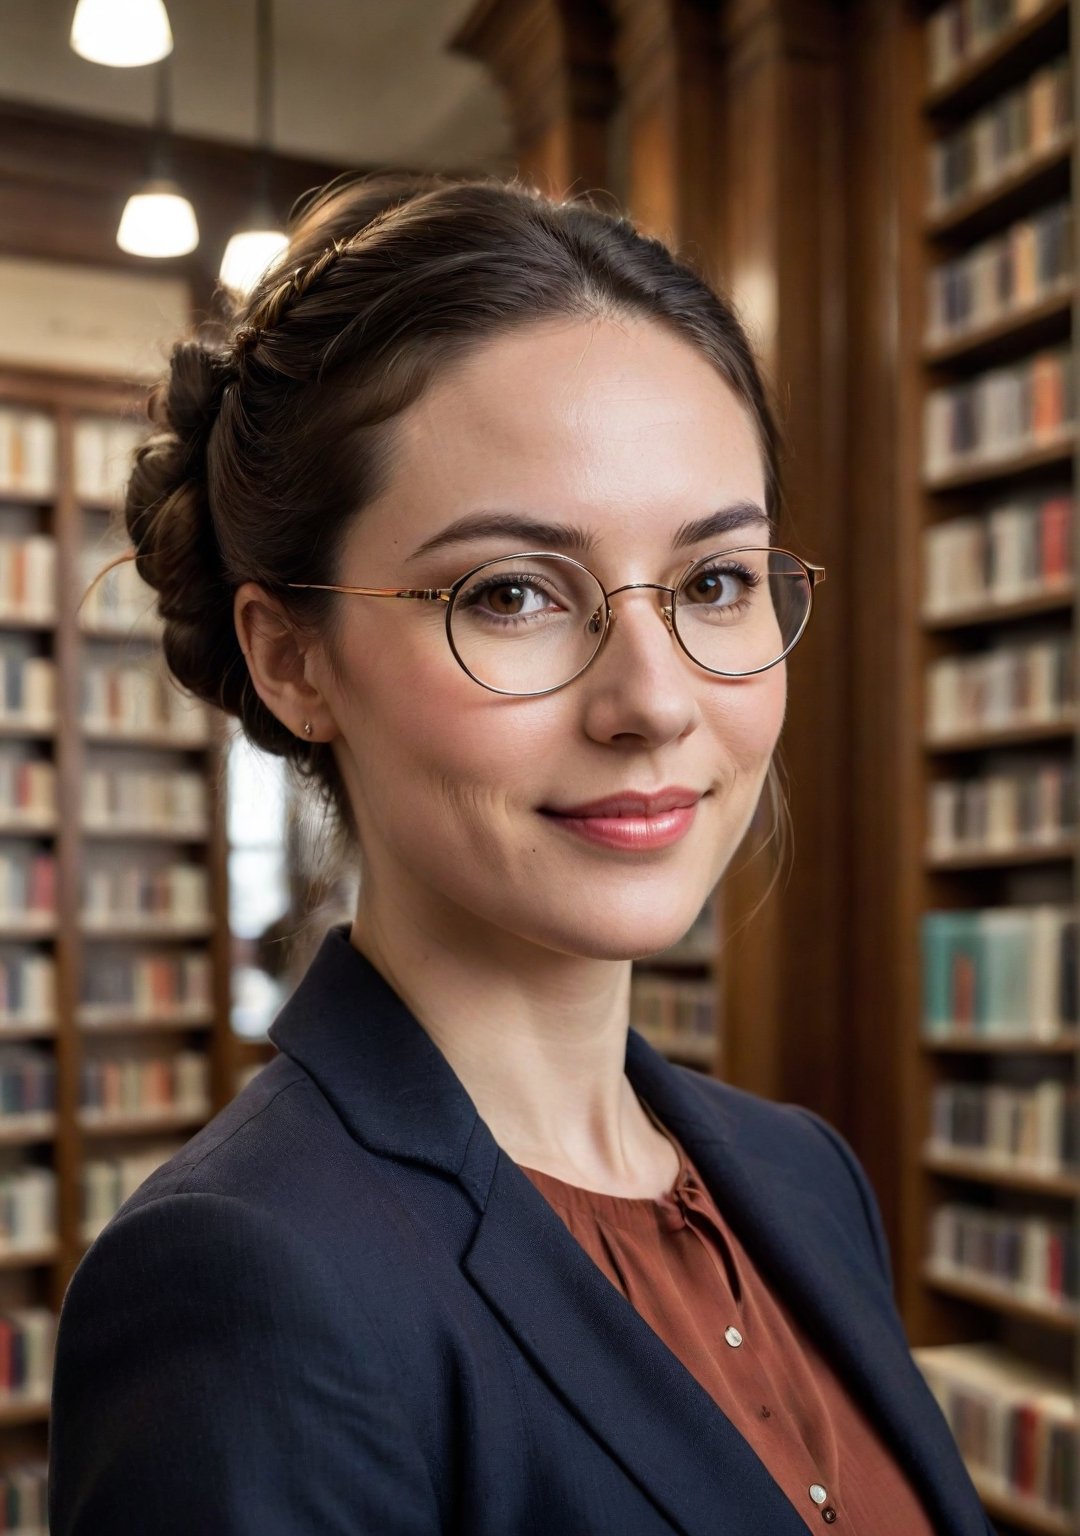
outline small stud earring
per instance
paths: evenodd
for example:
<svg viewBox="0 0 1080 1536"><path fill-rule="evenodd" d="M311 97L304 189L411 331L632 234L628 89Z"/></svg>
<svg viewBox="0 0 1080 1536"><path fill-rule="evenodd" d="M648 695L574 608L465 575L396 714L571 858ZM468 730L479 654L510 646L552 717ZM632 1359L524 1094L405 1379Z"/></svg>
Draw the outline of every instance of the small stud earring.
<svg viewBox="0 0 1080 1536"><path fill-rule="evenodd" d="M305 736L310 737L313 729L311 722L305 721L303 725L303 729Z"/></svg>

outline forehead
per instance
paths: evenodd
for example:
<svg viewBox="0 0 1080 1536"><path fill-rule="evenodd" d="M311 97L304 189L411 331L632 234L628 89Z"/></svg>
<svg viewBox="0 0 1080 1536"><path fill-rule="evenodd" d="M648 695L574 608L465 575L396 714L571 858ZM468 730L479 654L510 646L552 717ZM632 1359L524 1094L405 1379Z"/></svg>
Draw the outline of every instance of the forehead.
<svg viewBox="0 0 1080 1536"><path fill-rule="evenodd" d="M662 528L741 498L764 503L764 470L756 432L746 408L708 360L690 344L651 321L605 319L550 322L529 326L479 345L437 378L422 398L399 417L394 472L382 503L398 518L405 512L416 543L458 515L482 505L561 514L594 527L601 536L629 522L641 532L652 519Z"/></svg>

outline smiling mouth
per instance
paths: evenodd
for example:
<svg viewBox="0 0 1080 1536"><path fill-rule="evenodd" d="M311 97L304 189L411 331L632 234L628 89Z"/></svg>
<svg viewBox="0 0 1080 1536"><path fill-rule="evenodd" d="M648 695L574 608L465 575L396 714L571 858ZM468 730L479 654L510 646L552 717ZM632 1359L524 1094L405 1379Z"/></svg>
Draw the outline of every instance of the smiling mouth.
<svg viewBox="0 0 1080 1536"><path fill-rule="evenodd" d="M650 795L633 793L612 797L567 811L546 809L541 812L547 819L576 838L608 849L639 853L661 850L681 841L693 826L702 795L696 791L672 790Z"/></svg>

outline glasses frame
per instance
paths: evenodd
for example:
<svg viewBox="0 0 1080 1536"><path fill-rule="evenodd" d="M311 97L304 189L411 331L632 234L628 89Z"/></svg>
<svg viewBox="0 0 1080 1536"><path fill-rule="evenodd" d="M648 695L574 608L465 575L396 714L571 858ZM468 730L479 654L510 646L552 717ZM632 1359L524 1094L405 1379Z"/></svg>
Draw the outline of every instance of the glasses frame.
<svg viewBox="0 0 1080 1536"><path fill-rule="evenodd" d="M330 591L343 594L445 603L445 629L449 647L456 661L470 679L487 690L503 696L525 698L546 696L562 689L581 676L600 654L617 617L609 604L612 597L627 590L654 590L668 595L670 602L659 604L668 628L687 658L709 675L740 679L769 670L787 657L804 633L812 612L815 587L825 580L825 567L807 562L793 552L777 546L748 545L711 552L690 562L673 587L657 583L630 583L608 591L589 568L571 556L551 551L527 551L485 560L468 570L449 587L399 589L330 584L288 582L289 588ZM452 617L457 596L476 575L493 566L535 558L561 561L582 571L594 581L603 595L604 627L594 652L573 675L551 688L525 692L498 688L475 676L461 656L452 637ZM778 657L763 666L747 672L726 672L708 667L690 652L680 634L675 616L678 593L695 570L719 559L748 552L785 554L800 566L807 581L809 597L806 613L798 631Z"/></svg>

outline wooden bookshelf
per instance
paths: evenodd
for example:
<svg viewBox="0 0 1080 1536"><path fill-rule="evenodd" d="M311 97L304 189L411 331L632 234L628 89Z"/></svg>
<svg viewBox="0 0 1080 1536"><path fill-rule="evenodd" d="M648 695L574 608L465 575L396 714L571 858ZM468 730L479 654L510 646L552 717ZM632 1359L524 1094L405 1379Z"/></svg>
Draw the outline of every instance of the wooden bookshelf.
<svg viewBox="0 0 1080 1536"><path fill-rule="evenodd" d="M27 528L55 541L56 616L0 619L0 644L30 644L56 666L56 714L49 720L0 720L0 751L20 750L54 766L55 803L48 812L22 811L0 802L0 837L5 847L48 850L55 858L55 913L28 921L5 909L0 920L0 945L52 960L55 978L55 1014L12 1019L0 1029L0 1043L40 1053L56 1068L56 1112L0 1120L0 1147L8 1165L31 1161L56 1176L57 1228L55 1242L22 1249L0 1247L0 1294L9 1306L45 1307L56 1314L71 1275L83 1252L83 1183L86 1164L186 1140L233 1096L236 1062L231 1026L226 827L221 765L226 724L210 710L198 731L148 728L125 732L102 720L85 723L86 669L94 665L144 667L154 661L159 644L145 624L87 618L77 611L91 564L96 570L109 559L109 496L86 495L78 434L89 420L141 424L146 391L123 384L26 370L0 370L0 410L34 412L54 423L56 476L48 494L7 484L0 494L0 531L17 539ZM83 1108L84 1070L96 1060L168 1060L180 1049L203 1057L209 1093L203 1108L181 1106L111 1114ZM142 773L174 775L181 766L205 784L205 811L179 825L138 815L133 804L122 821L88 821L84 806L88 773L133 767ZM86 986L95 964L155 955L162 964L146 980L159 998L172 958L201 956L207 987L197 1006L88 1004ZM152 872L168 876L179 866L205 880L206 901L183 920L168 917L168 908L147 914L137 893L116 917L103 905L85 911L89 871L102 868L105 891L114 867L133 872L132 889L141 894ZM0 1398L0 1455L5 1433L35 1433L37 1450L44 1453L48 1401Z"/></svg>
<svg viewBox="0 0 1080 1536"><path fill-rule="evenodd" d="M905 973L898 1000L905 1032L897 1290L908 1334L916 1348L998 1344L1011 1372L1048 1369L1067 1394L1080 1384L1080 1304L969 1266L968 1258L932 1250L931 1222L947 1242L964 1222L1015 1221L1030 1235L1064 1230L1076 1220L1080 1170L943 1140L940 1124L959 1105L983 1104L990 1125L989 1089L1020 1097L1051 1081L1066 1095L1080 1079L1080 1032L1074 1019L1062 1020L1047 1038L965 1017L960 970L946 974L958 1001L954 1028L928 1026L926 995L938 984L924 976L927 915L1035 908L1076 909L1079 841L1074 826L1007 835L998 798L992 840L940 854L930 846L931 792L938 812L958 787L966 792L989 781L1028 771L1076 772L1078 725L1075 697L986 726L929 720L935 666L1050 637L1052 643L1077 635L1075 510L1067 570L1007 586L951 601L939 580L933 612L925 600L933 551L948 551L981 518L990 549L990 514L1010 507L1043 508L1050 498L1076 494L1076 420L1047 414L1044 394L1032 435L1024 442L987 435L972 448L958 395L955 438L939 436L956 390L989 389L1038 358L1047 371L1054 355L1075 371L1079 292L1073 263L1035 284L1005 312L974 306L961 329L931 308L932 296L957 295L988 258L986 245L1028 220L1032 249L1077 182L1077 135L1059 122L1051 141L1006 163L1004 171L941 206L929 206L931 151L1064 56L1076 97L1069 3L1048 0L1002 31L935 85L930 82L932 30L943 6L899 0L903 66L898 98L905 155L897 190L902 231L899 311L901 428L906 457L897 502L898 536L910 562L904 604L909 619L900 693L912 721L903 769L905 865L897 873L896 921L905 937ZM972 1455L972 1472L987 1510L1003 1536L1024 1532L1076 1532L1080 1527L1047 1503L1008 1492ZM973 992L972 1008L992 1014L994 1000ZM949 446L964 442L965 454L949 460ZM997 415L982 420L1008 419L1001 392ZM987 569L1004 559L1002 541Z"/></svg>

